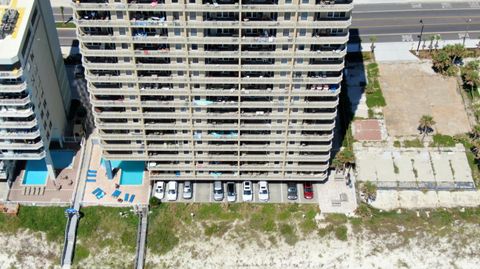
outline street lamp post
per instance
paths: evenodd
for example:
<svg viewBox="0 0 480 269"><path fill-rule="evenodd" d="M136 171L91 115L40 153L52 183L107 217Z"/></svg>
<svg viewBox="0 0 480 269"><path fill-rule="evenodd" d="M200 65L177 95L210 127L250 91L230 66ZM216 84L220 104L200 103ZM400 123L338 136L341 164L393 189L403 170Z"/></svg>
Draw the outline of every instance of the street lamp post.
<svg viewBox="0 0 480 269"><path fill-rule="evenodd" d="M422 25L421 27L421 31L419 37L418 35L419 39L417 49L416 51L417 53L418 54L420 46L422 39L424 28L424 24L422 19L418 22Z"/></svg>
<svg viewBox="0 0 480 269"><path fill-rule="evenodd" d="M469 24L471 21L471 19L469 18L467 19L466 20L466 25L465 32L463 38L463 46L465 46L465 44L466 38L468 34L468 30Z"/></svg>

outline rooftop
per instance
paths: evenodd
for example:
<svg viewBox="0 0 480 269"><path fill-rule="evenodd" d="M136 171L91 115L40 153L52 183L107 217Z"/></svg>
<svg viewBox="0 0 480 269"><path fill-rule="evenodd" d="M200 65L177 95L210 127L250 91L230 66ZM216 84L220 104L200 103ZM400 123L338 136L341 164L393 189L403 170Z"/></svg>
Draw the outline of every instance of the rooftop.
<svg viewBox="0 0 480 269"><path fill-rule="evenodd" d="M0 3L0 18L2 18L6 10L10 9L14 9L18 11L18 19L16 23L12 34L8 35L4 39L0 39L0 47L2 48L2 52L0 55L0 64L12 64L18 61L19 57L18 56L22 44L24 39L25 32L27 28L31 11L35 1L2 0Z"/></svg>

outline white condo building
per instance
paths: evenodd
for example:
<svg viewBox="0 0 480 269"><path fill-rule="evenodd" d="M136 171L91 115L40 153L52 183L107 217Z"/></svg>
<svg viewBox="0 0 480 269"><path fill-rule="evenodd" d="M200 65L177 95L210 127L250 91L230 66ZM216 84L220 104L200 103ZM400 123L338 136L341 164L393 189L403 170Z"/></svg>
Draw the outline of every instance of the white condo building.
<svg viewBox="0 0 480 269"><path fill-rule="evenodd" d="M151 180L217 180L320 181L326 179L337 111L349 27L351 23L352 0L73 0L72 4L95 121L103 152L103 158L110 160L146 160Z"/></svg>
<svg viewBox="0 0 480 269"><path fill-rule="evenodd" d="M0 145L0 160L4 165L17 160L46 160L50 178L55 176L49 151L50 141L61 140L66 124L66 112L69 108L70 98L70 91L61 53L51 7L49 1L29 0L20 1L10 0L0 0Z"/></svg>

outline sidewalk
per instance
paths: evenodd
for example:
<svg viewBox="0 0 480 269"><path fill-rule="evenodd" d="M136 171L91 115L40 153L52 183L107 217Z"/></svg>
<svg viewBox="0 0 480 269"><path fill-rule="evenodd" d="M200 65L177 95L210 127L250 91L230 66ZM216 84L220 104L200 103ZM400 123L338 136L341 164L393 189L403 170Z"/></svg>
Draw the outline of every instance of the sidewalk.
<svg viewBox="0 0 480 269"><path fill-rule="evenodd" d="M408 62L421 61L409 51L416 50L418 45L418 41L413 41L409 42L397 42L375 43L375 57L378 62ZM370 47L371 43L367 42L363 42L361 47L357 44L352 44L348 46L348 52L355 52L360 50L366 52L371 50ZM438 43L440 49L447 45L460 44L462 43L462 40L442 40ZM465 44L465 48L476 48L480 41L480 39L466 39ZM426 41L427 45L430 42ZM422 46L419 48L422 49Z"/></svg>
<svg viewBox="0 0 480 269"><path fill-rule="evenodd" d="M54 7L60 7L62 6L66 8L66 7L70 7L70 6L72 2L73 1L67 0L50 0L51 6Z"/></svg>
<svg viewBox="0 0 480 269"><path fill-rule="evenodd" d="M422 3L444 3L448 2L451 3L455 2L459 3L474 2L476 1L456 0L353 0L354 5L371 4L401 4Z"/></svg>

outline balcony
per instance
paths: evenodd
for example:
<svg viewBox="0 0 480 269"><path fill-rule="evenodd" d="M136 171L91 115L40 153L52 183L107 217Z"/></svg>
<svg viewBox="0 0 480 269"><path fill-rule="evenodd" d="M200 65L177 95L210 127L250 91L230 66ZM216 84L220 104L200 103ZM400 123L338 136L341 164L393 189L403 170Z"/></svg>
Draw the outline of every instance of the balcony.
<svg viewBox="0 0 480 269"><path fill-rule="evenodd" d="M6 152L0 153L0 160L39 160L45 158L45 154L46 155L44 151L42 151L37 153L15 152Z"/></svg>
<svg viewBox="0 0 480 269"><path fill-rule="evenodd" d="M36 126L37 124L37 120L34 118L33 120L29 121L8 120L1 118L0 119L0 128L6 128L25 129L30 129Z"/></svg>
<svg viewBox="0 0 480 269"><path fill-rule="evenodd" d="M0 109L0 115L3 117L28 117L34 114L33 110L30 108L22 109L10 108L12 107L6 108L4 107Z"/></svg>
<svg viewBox="0 0 480 269"><path fill-rule="evenodd" d="M40 136L40 132L38 130L32 131L20 131L20 130L13 132L10 131L10 132L4 130L0 130L0 137L2 137L2 139L34 139Z"/></svg>
<svg viewBox="0 0 480 269"><path fill-rule="evenodd" d="M26 82L22 82L21 84L14 84L10 85L6 84L0 84L0 93L19 93L25 90L27 86Z"/></svg>
<svg viewBox="0 0 480 269"><path fill-rule="evenodd" d="M21 77L23 74L23 70L21 69L14 69L16 70L8 71L0 71L0 79L15 79Z"/></svg>
<svg viewBox="0 0 480 269"><path fill-rule="evenodd" d="M18 99L14 98L2 98L5 96L0 96L0 105L9 106L9 105L14 106L24 106L30 103L30 97L28 96L21 98ZM1 112L0 114L1 116Z"/></svg>
<svg viewBox="0 0 480 269"><path fill-rule="evenodd" d="M42 141L36 142L31 141L22 143L10 142L0 142L0 150L37 150L43 147L43 143Z"/></svg>

